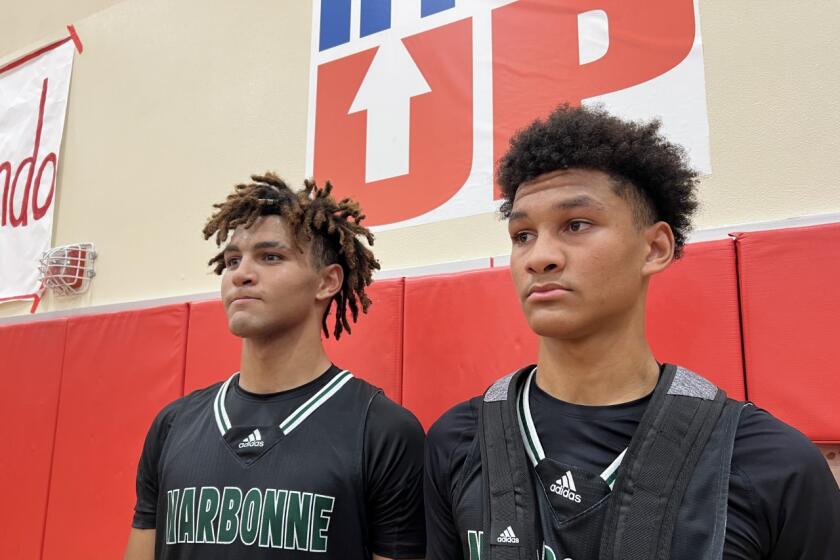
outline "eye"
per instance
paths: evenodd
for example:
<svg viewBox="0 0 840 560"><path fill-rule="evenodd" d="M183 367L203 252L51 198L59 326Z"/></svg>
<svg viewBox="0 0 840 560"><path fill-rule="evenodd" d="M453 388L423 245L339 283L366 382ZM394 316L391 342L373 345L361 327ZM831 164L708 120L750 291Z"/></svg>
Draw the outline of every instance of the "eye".
<svg viewBox="0 0 840 560"><path fill-rule="evenodd" d="M533 238L533 233L529 231L521 231L515 233L511 235L511 239L514 244L519 245L525 244Z"/></svg>
<svg viewBox="0 0 840 560"><path fill-rule="evenodd" d="M226 268L231 269L235 268L237 267L241 259L241 257L237 256L230 256L225 259L225 264Z"/></svg>
<svg viewBox="0 0 840 560"><path fill-rule="evenodd" d="M283 256L278 254L271 253L267 253L263 255L263 260L269 262L278 262L283 260Z"/></svg>
<svg viewBox="0 0 840 560"><path fill-rule="evenodd" d="M568 223L568 228L570 232L577 233L583 231L589 228L592 224L588 222L580 220L573 220Z"/></svg>

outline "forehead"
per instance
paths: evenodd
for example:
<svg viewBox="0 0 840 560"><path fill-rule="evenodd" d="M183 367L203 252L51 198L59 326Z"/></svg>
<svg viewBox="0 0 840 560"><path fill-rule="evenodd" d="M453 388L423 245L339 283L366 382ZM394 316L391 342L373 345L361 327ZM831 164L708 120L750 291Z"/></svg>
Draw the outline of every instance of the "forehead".
<svg viewBox="0 0 840 560"><path fill-rule="evenodd" d="M287 244L291 242L289 228L280 216L272 215L259 217L250 227L246 228L241 225L236 228L230 239L230 244L234 244L240 247L244 247L260 241L272 240Z"/></svg>
<svg viewBox="0 0 840 560"><path fill-rule="evenodd" d="M555 171L543 174L529 181L522 183L517 190L514 199L514 204L532 195L548 191L559 194L566 193L575 195L586 192L596 195L604 195L615 194L613 179L606 173L599 171L583 169L568 169Z"/></svg>
<svg viewBox="0 0 840 560"><path fill-rule="evenodd" d="M530 220L548 218L553 219L558 216L566 216L570 212L584 212L593 216L598 215L605 219L632 220L633 209L629 201L619 193L614 179L605 172L586 169L570 169L543 174L532 180L521 184L517 190L508 220L509 225L523 219Z"/></svg>

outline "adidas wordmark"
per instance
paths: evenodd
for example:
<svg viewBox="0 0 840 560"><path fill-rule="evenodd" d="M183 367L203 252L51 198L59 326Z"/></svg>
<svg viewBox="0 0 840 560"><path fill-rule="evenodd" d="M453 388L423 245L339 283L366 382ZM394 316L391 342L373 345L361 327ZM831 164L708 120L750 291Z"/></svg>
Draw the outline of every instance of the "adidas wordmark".
<svg viewBox="0 0 840 560"><path fill-rule="evenodd" d="M255 429L251 434L242 440L238 447L240 448L253 447L262 447L264 446L259 429Z"/></svg>
<svg viewBox="0 0 840 560"><path fill-rule="evenodd" d="M576 493L576 489L573 477L571 471L567 471L564 475L553 484L551 485L550 490L555 493L576 503L581 503L581 498L580 494Z"/></svg>
<svg viewBox="0 0 840 560"><path fill-rule="evenodd" d="M511 526L508 526L499 536L497 539L497 542L502 543L506 543L519 544L520 540L515 534Z"/></svg>

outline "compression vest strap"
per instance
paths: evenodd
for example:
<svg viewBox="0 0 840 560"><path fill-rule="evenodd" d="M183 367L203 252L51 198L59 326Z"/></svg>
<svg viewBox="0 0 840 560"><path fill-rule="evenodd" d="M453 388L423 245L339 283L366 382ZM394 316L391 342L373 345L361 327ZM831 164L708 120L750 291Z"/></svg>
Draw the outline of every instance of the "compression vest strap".
<svg viewBox="0 0 840 560"><path fill-rule="evenodd" d="M478 430L481 454L484 492L483 524L485 551L482 557L488 560L532 560L538 545L536 537L536 500L528 462L521 437L515 408L517 389L527 377L528 369L510 374L499 380L486 391L479 412L479 426Z"/></svg>
<svg viewBox="0 0 840 560"><path fill-rule="evenodd" d="M603 529L600 560L665 560L669 558L679 508L698 460L720 416L726 401L726 394L704 378L684 368L667 365L628 448L613 489ZM522 560L533 557L538 547L536 532L536 501L534 486L516 415L517 395L531 368L526 368L501 378L486 391L479 412L479 433L484 488L483 529L487 560ZM513 532L517 538L505 537Z"/></svg>
<svg viewBox="0 0 840 560"><path fill-rule="evenodd" d="M616 481L604 525L600 560L664 560L670 558L670 550L679 508L700 456L726 404L726 393L695 373L681 367L667 366L631 442Z"/></svg>

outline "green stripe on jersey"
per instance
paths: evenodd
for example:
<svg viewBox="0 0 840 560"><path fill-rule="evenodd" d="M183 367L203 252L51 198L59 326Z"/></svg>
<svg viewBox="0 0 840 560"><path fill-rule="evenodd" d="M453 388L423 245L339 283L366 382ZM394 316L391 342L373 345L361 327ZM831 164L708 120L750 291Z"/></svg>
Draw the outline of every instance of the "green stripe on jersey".
<svg viewBox="0 0 840 560"><path fill-rule="evenodd" d="M318 408L322 405L340 389L344 384L350 380L353 376L349 371L344 370L337 375L314 395L289 415L279 426L285 435L289 433Z"/></svg>
<svg viewBox="0 0 840 560"><path fill-rule="evenodd" d="M334 395L345 384L354 377L349 371L343 370L332 379L316 393L296 409L279 425L286 435L295 428L304 420ZM226 394L230 384L237 372L221 385L214 400L213 407L215 420L223 437L232 425L225 407Z"/></svg>
<svg viewBox="0 0 840 560"><path fill-rule="evenodd" d="M534 466L545 458L545 453L538 435L530 413L529 401L530 387L535 381L536 368L534 368L529 375L518 397L517 409L520 426L520 432L528 454ZM601 474L600 476L608 485L612 489L616 480L618 471L627 450L625 448Z"/></svg>

